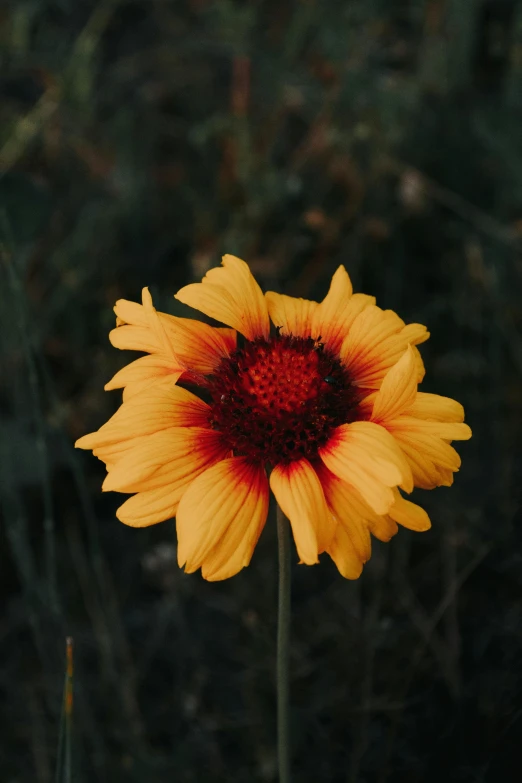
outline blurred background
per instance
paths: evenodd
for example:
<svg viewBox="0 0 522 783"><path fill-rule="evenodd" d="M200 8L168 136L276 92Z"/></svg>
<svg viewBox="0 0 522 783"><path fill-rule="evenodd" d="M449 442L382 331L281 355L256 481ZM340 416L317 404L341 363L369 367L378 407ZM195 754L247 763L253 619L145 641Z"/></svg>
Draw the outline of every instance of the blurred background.
<svg viewBox="0 0 522 783"><path fill-rule="evenodd" d="M335 267L345 264L358 291L376 295L380 305L428 326L433 336L422 348L428 372L422 388L462 401L475 437L458 447L464 463L453 488L415 494L434 520L429 534L403 530L388 544L374 543L374 554L357 583L343 580L327 556L316 568L293 568L292 721L296 782L369 783L518 780L517 760L522 732L522 462L519 444L522 434L522 3L517 0L250 0L4 0L0 8L0 425L1 463L0 779L3 783L275 781L275 655L277 568L274 524L268 524L249 568L225 583L210 584L177 569L174 521L143 530L126 529L114 516L122 496L99 492L105 469L91 454L73 450L75 438L100 426L119 405L120 393L103 391L103 384L134 355L119 353L107 342L116 298L139 299L142 286L149 285L157 307L173 314L188 314L172 296L180 286L200 278L226 251L247 259L262 286L309 298L323 297ZM74 637L74 718L62 744L71 756L58 762L66 635Z"/></svg>

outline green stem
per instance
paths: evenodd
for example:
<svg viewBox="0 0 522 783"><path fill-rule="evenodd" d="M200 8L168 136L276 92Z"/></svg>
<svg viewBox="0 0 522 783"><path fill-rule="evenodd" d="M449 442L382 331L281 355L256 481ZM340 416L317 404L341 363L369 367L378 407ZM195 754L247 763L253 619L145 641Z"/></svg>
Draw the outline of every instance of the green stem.
<svg viewBox="0 0 522 783"><path fill-rule="evenodd" d="M277 718L279 783L290 783L289 699L289 656L291 579L290 536L289 523L280 508L277 506L277 520L279 567L278 627L277 640Z"/></svg>

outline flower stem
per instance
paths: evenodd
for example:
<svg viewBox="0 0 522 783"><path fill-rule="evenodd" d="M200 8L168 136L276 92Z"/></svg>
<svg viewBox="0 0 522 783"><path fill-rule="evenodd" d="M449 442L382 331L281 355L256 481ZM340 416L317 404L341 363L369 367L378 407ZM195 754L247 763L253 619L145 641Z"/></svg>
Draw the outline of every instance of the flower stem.
<svg viewBox="0 0 522 783"><path fill-rule="evenodd" d="M277 507L277 522L279 565L278 627L277 640L277 718L279 783L290 783L289 701L289 644L290 630L291 586L290 534L288 521L279 507Z"/></svg>

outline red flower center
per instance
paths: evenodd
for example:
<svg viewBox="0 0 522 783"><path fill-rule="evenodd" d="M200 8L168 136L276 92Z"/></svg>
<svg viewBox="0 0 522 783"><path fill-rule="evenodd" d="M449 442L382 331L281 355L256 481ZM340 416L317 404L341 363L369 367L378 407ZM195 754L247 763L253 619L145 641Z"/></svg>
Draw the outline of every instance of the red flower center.
<svg viewBox="0 0 522 783"><path fill-rule="evenodd" d="M359 395L338 358L319 342L309 338L301 338L278 334L268 340L260 339L247 343L228 358L222 360L215 373L209 380L209 389L212 397L209 423L212 428L222 433L224 441L236 455L246 456L254 462L277 464L305 458L312 460L317 457L318 449L325 444L334 428L357 418Z"/></svg>

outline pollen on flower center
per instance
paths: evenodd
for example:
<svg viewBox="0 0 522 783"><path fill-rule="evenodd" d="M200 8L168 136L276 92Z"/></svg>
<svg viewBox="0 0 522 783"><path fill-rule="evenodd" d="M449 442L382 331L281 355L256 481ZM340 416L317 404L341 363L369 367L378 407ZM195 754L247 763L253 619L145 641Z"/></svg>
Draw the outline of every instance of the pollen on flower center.
<svg viewBox="0 0 522 783"><path fill-rule="evenodd" d="M319 448L327 442L333 428L356 419L359 399L357 391L338 358L319 342L312 339L278 334L268 340L262 339L248 342L228 358L223 359L208 383L212 398L209 422L212 428L221 432L225 442L236 455L244 455L256 462L276 464L305 458L314 459Z"/></svg>

